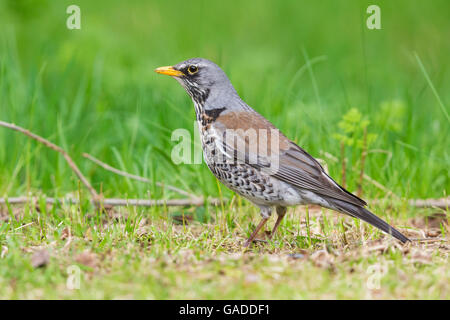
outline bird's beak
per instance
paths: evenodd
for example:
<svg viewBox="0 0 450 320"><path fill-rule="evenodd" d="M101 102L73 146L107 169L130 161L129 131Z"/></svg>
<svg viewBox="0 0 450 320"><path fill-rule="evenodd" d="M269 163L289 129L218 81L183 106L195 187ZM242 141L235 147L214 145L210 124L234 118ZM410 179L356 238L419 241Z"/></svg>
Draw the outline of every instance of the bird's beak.
<svg viewBox="0 0 450 320"><path fill-rule="evenodd" d="M163 66L165 67L160 67L156 69L155 70L156 73L172 76L176 76L176 77L185 75L180 71L171 66Z"/></svg>

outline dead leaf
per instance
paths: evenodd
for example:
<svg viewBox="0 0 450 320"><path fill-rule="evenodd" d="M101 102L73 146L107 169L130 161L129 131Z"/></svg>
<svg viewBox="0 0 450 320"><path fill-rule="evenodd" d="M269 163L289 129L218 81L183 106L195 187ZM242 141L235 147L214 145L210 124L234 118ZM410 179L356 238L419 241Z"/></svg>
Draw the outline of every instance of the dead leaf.
<svg viewBox="0 0 450 320"><path fill-rule="evenodd" d="M50 259L50 257L49 253L46 249L42 249L40 250L35 252L32 257L31 259L31 263L34 268L38 268L47 265Z"/></svg>
<svg viewBox="0 0 450 320"><path fill-rule="evenodd" d="M95 268L97 265L97 256L95 253L88 251L90 250L86 250L79 254L75 257L75 261L81 264L91 268Z"/></svg>
<svg viewBox="0 0 450 320"><path fill-rule="evenodd" d="M187 225L194 221L194 219L192 215L190 214L173 214L172 216L172 220L173 218L175 224L182 225Z"/></svg>
<svg viewBox="0 0 450 320"><path fill-rule="evenodd" d="M67 227L66 227L62 230L60 239L63 240L64 240L70 237L71 233L70 235L70 229Z"/></svg>
<svg viewBox="0 0 450 320"><path fill-rule="evenodd" d="M431 238L437 237L441 234L441 230L437 228L433 228L426 231L426 236L429 237L433 237Z"/></svg>

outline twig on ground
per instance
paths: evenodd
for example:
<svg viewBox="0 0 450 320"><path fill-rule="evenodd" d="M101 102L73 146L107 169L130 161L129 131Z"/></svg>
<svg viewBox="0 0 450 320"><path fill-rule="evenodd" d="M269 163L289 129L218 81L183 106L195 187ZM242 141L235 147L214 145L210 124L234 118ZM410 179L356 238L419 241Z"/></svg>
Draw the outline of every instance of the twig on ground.
<svg viewBox="0 0 450 320"><path fill-rule="evenodd" d="M8 128L19 132L41 143L47 147L56 151L62 154L69 166L74 172L79 179L83 184L89 191L94 202L94 203L98 203L100 196L81 172L78 167L69 155L65 150L44 138L33 133L28 130L14 124L0 121L0 126Z"/></svg>
<svg viewBox="0 0 450 320"><path fill-rule="evenodd" d="M406 200L409 206L419 208L437 208L445 210L448 210L450 207L450 198L442 198L438 199L412 199ZM384 198L380 199L376 199L369 200L367 201L371 204L378 204L383 203L387 200ZM399 197L398 201L403 201Z"/></svg>
<svg viewBox="0 0 450 320"><path fill-rule="evenodd" d="M143 207L166 206L203 206L205 202L203 198L187 199L178 199L160 200L138 199L105 198L101 200L101 204L105 206L138 206ZM0 205L8 203L11 205L17 205L29 203L38 203L38 198L34 197L13 197L9 198L0 198ZM78 204L80 200L73 198L45 198L46 204L51 204L69 202L73 204ZM208 198L207 201L209 205L218 206L221 204L218 199Z"/></svg>
<svg viewBox="0 0 450 320"><path fill-rule="evenodd" d="M432 199L413 199L409 200L409 205L420 208L434 207L442 209L447 210L450 208L450 197L446 197L448 198Z"/></svg>
<svg viewBox="0 0 450 320"><path fill-rule="evenodd" d="M428 242L445 241L448 239L442 237L440 238L410 238L411 241L420 242L424 241Z"/></svg>
<svg viewBox="0 0 450 320"><path fill-rule="evenodd" d="M87 158L104 169L111 172L128 178L147 183L153 183L153 181L144 177L128 173L129 172L122 171L111 166L103 162L98 159L87 153L83 153L83 157ZM190 198L202 198L192 194L176 187L159 182L154 183L160 187L168 189Z"/></svg>
<svg viewBox="0 0 450 320"><path fill-rule="evenodd" d="M131 199L109 198L105 198L101 200L101 203L106 206L143 206L147 207L156 206L202 206L205 202L202 196L198 198L182 199L154 200L146 199ZM446 210L446 209L450 208L450 198L444 198L440 199L414 199L408 200L408 205L419 208L427 208L432 207ZM29 203L37 203L38 197L12 197L10 198L0 198L0 206L8 203L11 205L15 205ZM67 201L70 201L75 204L79 203L79 200L74 198L45 198L46 203L51 204ZM221 200L216 198L209 198L205 201L210 205L217 206L221 205ZM375 199L369 202L376 203L384 199ZM223 201L228 202L225 198Z"/></svg>

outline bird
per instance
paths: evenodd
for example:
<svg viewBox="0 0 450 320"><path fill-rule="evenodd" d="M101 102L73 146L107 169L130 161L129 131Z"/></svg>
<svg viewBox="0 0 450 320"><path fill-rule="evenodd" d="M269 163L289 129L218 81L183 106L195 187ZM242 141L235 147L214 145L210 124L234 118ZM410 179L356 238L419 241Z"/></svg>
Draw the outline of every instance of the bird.
<svg viewBox="0 0 450 320"><path fill-rule="evenodd" d="M251 202L260 209L261 220L244 244L246 248L256 240L257 235L267 222L275 209L277 219L272 230L268 235L269 240L273 237L286 213L289 206L304 205L318 205L362 220L391 235L403 243L410 241L407 237L366 208L367 203L341 186L330 177L319 162L298 145L289 139L269 121L242 100L224 71L212 61L202 58L192 58L174 65L156 68L156 73L170 76L179 82L193 101L200 134L204 160L215 177L230 189Z"/></svg>

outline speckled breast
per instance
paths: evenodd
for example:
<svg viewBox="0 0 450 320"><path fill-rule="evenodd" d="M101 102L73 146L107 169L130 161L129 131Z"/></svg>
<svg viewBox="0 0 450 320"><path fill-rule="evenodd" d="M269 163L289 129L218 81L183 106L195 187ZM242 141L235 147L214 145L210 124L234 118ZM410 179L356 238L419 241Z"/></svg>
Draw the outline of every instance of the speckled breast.
<svg viewBox="0 0 450 320"><path fill-rule="evenodd" d="M246 198L256 203L267 204L283 200L277 187L277 183L274 183L273 178L260 172L259 170L245 163L226 157L218 146L217 137L210 132L209 128L202 127L200 131L205 162L211 171L224 185Z"/></svg>

